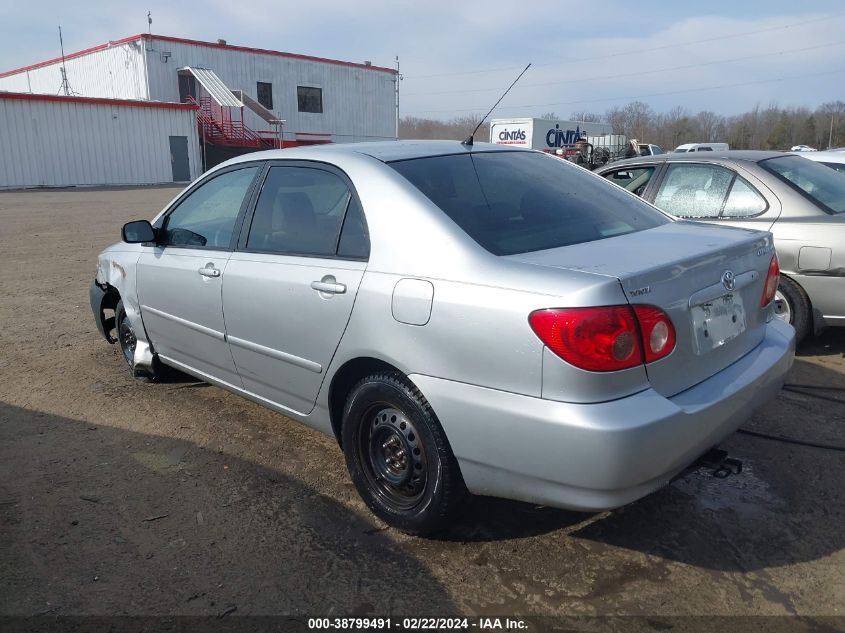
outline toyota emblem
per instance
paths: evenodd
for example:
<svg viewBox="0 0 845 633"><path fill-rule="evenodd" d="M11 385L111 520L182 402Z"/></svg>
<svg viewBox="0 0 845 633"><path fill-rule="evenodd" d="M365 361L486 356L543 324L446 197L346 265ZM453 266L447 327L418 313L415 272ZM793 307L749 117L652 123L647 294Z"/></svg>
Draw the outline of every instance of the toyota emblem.
<svg viewBox="0 0 845 633"><path fill-rule="evenodd" d="M721 277L721 281L725 288L730 291L734 290L736 286L736 281L735 274L731 270L727 270L723 272Z"/></svg>

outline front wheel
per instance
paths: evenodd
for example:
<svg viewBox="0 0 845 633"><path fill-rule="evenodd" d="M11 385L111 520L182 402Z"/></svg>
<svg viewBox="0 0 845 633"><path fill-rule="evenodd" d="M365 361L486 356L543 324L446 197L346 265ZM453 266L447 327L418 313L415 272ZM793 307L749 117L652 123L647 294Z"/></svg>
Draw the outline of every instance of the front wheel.
<svg viewBox="0 0 845 633"><path fill-rule="evenodd" d="M453 516L465 491L458 465L442 429L431 407L419 391L399 371L371 375L359 382L349 395L344 411L342 440L348 469L358 492L373 512L391 526L411 534L430 534L443 528Z"/></svg>
<svg viewBox="0 0 845 633"><path fill-rule="evenodd" d="M782 276L779 283L774 300L775 304L775 316L783 321L791 324L796 332L796 342L800 342L808 333L810 326L810 304L807 295L799 285L790 279Z"/></svg>
<svg viewBox="0 0 845 633"><path fill-rule="evenodd" d="M127 317L123 302L121 299L115 307L115 325L117 336L117 342L120 347L122 355L127 364L132 375L136 377L144 377L154 381L159 376L159 372L153 369L137 370L135 364L135 351L137 344L137 337Z"/></svg>

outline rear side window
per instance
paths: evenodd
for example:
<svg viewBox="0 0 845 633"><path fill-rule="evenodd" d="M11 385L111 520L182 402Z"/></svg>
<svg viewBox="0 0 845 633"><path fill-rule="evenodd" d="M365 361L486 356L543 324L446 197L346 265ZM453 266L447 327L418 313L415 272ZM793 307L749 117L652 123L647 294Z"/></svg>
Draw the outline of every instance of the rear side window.
<svg viewBox="0 0 845 633"><path fill-rule="evenodd" d="M763 197L748 183L742 178L737 176L732 186L722 212L722 217L729 218L741 218L755 216L765 211L767 207L767 203Z"/></svg>
<svg viewBox="0 0 845 633"><path fill-rule="evenodd" d="M393 162L391 166L414 185L478 243L493 254L506 255L543 250L592 241L652 228L671 221L655 209L583 170L559 159L532 152L480 152Z"/></svg>
<svg viewBox="0 0 845 633"><path fill-rule="evenodd" d="M655 206L677 217L684 218L719 218L723 202L730 187L734 174L728 169L714 165L685 164L681 163L669 166L655 199Z"/></svg>
<svg viewBox="0 0 845 633"><path fill-rule="evenodd" d="M294 255L333 256L337 253L341 229L347 237L343 241L345 257L367 257L368 244L362 212L345 181L336 174L322 169L303 167L273 166L269 171L258 198L246 245L247 250Z"/></svg>

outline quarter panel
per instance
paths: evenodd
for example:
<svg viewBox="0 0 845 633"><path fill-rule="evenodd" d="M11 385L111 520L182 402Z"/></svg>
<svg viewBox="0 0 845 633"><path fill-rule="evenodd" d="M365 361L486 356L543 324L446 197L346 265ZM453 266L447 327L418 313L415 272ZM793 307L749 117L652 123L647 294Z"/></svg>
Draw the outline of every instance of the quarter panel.
<svg viewBox="0 0 845 633"><path fill-rule="evenodd" d="M391 363L406 374L417 373L539 397L542 390L543 344L530 328L527 318L532 311L549 307L595 305L626 302L618 280L597 275L580 275L566 271L550 271L522 265L538 278L547 280L548 294L432 278L427 279L434 286L434 298L429 322L423 326L405 324L395 320L392 313L392 299L395 286L403 277L396 274L365 272L353 313L332 365L336 368L356 357L374 357ZM503 268L516 264L503 262Z"/></svg>

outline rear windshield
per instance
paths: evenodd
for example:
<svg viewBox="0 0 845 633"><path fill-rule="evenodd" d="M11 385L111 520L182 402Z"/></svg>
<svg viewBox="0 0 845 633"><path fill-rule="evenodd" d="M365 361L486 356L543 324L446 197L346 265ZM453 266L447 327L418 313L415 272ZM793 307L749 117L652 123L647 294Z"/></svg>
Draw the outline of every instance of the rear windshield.
<svg viewBox="0 0 845 633"><path fill-rule="evenodd" d="M776 175L794 189L816 203L824 210L830 213L836 214L845 212L845 175L825 166L799 156L783 156L761 161L760 165L765 169Z"/></svg>
<svg viewBox="0 0 845 633"><path fill-rule="evenodd" d="M420 190L481 246L496 255L508 255L543 250L602 239L648 229L670 222L666 216L622 190L580 168L545 154L526 152L481 152L392 162L391 166Z"/></svg>

